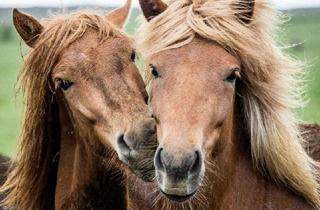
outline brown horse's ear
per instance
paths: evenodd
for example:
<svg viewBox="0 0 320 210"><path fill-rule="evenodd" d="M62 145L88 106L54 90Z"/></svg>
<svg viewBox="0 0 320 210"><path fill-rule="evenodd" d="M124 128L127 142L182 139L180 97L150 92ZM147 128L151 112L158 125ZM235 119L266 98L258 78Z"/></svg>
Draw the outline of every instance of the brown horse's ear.
<svg viewBox="0 0 320 210"><path fill-rule="evenodd" d="M31 15L25 14L19 11L18 9L14 8L13 11L13 22L16 29L19 34L24 41L28 46L33 47L37 41L39 36L43 30L43 26L33 17Z"/></svg>
<svg viewBox="0 0 320 210"><path fill-rule="evenodd" d="M140 6L145 17L147 21L149 21L156 16L160 14L167 9L167 5L163 2L160 0L139 0Z"/></svg>
<svg viewBox="0 0 320 210"><path fill-rule="evenodd" d="M131 4L132 0L127 0L126 4L123 6L119 8L114 10L107 14L106 18L115 25L120 28L124 28L123 27L128 17L130 12Z"/></svg>
<svg viewBox="0 0 320 210"><path fill-rule="evenodd" d="M255 4L255 0L239 0L239 2L235 4L235 6L238 12L236 14L240 21L241 21L246 24L249 24L252 20L253 15L254 11Z"/></svg>

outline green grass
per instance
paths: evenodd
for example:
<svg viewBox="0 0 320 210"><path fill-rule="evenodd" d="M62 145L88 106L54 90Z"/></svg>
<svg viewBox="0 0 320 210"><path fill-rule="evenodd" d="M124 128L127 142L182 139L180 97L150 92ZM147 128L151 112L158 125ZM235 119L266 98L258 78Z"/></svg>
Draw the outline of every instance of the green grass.
<svg viewBox="0 0 320 210"><path fill-rule="evenodd" d="M295 57L307 62L311 66L306 70L308 71L307 92L307 98L309 98L309 102L305 108L297 111L301 119L310 122L316 122L320 123L320 20L320 10L307 10L303 11L296 11L292 13L292 19L285 24L281 36L285 43L303 42L302 49L295 48L288 51ZM14 154L16 150L16 142L19 132L22 116L22 101L20 96L16 96L14 88L18 72L22 65L23 61L20 49L20 40L11 26L11 34L12 38L8 41L4 41L2 38L3 29L0 24L0 152L10 155ZM131 34L136 30L136 23L131 22L125 29ZM26 53L26 48L22 43L22 54Z"/></svg>
<svg viewBox="0 0 320 210"><path fill-rule="evenodd" d="M17 135L18 135L20 125L21 107L20 103L17 101L15 101L15 95L14 86L16 79L17 73L22 63L19 52L19 44L17 41L13 42L5 42L1 41L0 44L0 151L8 154L12 154L15 149Z"/></svg>
<svg viewBox="0 0 320 210"><path fill-rule="evenodd" d="M286 39L285 43L300 42L302 43L303 49L294 48L288 51L295 57L303 61L307 64L308 68L306 69L307 77L306 89L308 102L305 108L298 111L299 116L304 120L310 122L315 122L320 123L320 21L320 10L319 9L315 10L309 10L295 11L295 12L290 21L285 24L284 37Z"/></svg>

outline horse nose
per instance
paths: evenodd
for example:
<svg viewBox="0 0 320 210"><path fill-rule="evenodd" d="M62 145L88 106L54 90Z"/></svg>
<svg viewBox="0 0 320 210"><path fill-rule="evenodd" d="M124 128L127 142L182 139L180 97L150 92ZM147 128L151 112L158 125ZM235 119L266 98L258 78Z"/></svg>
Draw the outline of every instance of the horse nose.
<svg viewBox="0 0 320 210"><path fill-rule="evenodd" d="M156 128L156 123L154 119L150 117L139 121L129 130L123 134L118 136L117 143L120 154L120 159L122 159L126 160L134 158L135 154L136 156L138 152L140 150L148 149L151 149L152 146L156 146L156 140L155 136Z"/></svg>
<svg viewBox="0 0 320 210"><path fill-rule="evenodd" d="M166 173L167 175L182 179L186 178L191 175L196 176L200 174L202 162L202 156L200 151L198 150L195 151L187 154L180 158L179 161L175 160L173 155L168 154L164 149L165 148L158 148L155 155L155 162L154 160L155 167L157 171Z"/></svg>

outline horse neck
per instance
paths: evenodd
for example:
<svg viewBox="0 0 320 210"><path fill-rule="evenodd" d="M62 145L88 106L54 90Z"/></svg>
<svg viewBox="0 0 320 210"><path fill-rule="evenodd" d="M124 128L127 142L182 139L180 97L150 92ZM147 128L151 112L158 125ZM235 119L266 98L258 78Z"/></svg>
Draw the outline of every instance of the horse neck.
<svg viewBox="0 0 320 210"><path fill-rule="evenodd" d="M203 191L205 195L206 199L205 203L213 209L222 209L227 207L231 209L237 209L236 206L232 206L230 200L234 201L238 194L242 190L248 190L248 186L246 186L248 180L252 181L258 179L257 175L254 171L252 165L250 153L250 139L243 130L245 130L235 114L230 115L222 129L219 143L209 158L210 158L209 162L213 163L214 168L210 170L207 170L206 174L207 180L209 180L208 184L203 186L204 187Z"/></svg>
<svg viewBox="0 0 320 210"><path fill-rule="evenodd" d="M300 197L299 197L286 188L275 183L261 174L260 172L253 167L253 163L251 157L250 136L245 132L246 128L242 126L243 119L237 115L232 115L224 128L220 140L223 145L221 151L211 156L211 162L215 163L216 167L211 173L210 169L207 173L207 178L210 182L206 185L203 185L206 202L211 209L296 209L313 209ZM240 113L236 109L234 113Z"/></svg>
<svg viewBox="0 0 320 210"><path fill-rule="evenodd" d="M155 205L157 198L157 186L156 182L145 182L134 174L128 170L126 170L126 176L127 204L127 208L125 209L132 210L145 210L158 209ZM163 209L162 206L159 209Z"/></svg>
<svg viewBox="0 0 320 210"><path fill-rule="evenodd" d="M124 179L122 175L121 170L115 167L108 168L104 167L103 160L92 153L84 143L85 142L90 142L90 139L81 139L74 128L67 109L64 105L59 105L60 136L60 145L59 162L55 195L55 209L76 209L83 208L84 205L93 209L108 207L112 207L112 209L124 209L125 203L125 196L126 190L122 183Z"/></svg>

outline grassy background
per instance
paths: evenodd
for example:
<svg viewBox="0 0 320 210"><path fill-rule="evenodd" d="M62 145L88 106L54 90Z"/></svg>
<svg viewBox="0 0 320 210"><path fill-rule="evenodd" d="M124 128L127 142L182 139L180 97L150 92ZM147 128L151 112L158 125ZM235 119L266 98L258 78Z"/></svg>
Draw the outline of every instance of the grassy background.
<svg viewBox="0 0 320 210"><path fill-rule="evenodd" d="M14 154L16 150L17 139L21 123L22 115L22 102L21 97L14 89L18 72L22 65L23 57L27 52L27 47L21 42L11 24L3 19L11 19L8 15L5 17L0 15L0 103L0 153L4 153L10 155ZM307 62L311 66L307 69L308 73L306 86L307 88L307 97L309 101L305 108L301 110L297 110L299 117L304 121L320 123L320 20L320 9L311 9L307 10L298 10L289 12L291 19L283 27L280 35L284 43L289 44L303 43L288 50L293 56ZM134 20L137 15L137 11L133 11L133 16L126 29L132 35L136 28L136 24Z"/></svg>

